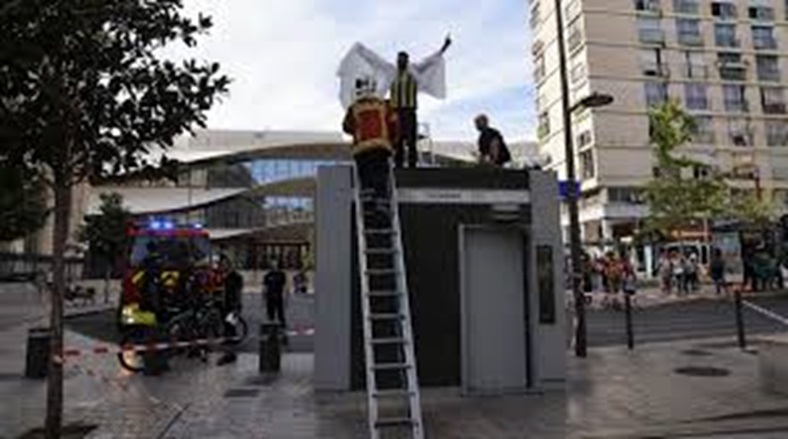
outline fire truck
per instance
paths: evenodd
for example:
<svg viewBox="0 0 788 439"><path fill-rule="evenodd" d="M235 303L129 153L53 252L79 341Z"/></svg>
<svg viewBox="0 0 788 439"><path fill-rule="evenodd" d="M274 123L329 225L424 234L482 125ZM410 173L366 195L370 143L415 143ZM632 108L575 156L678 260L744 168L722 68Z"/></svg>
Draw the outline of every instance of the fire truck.
<svg viewBox="0 0 788 439"><path fill-rule="evenodd" d="M195 288L194 284L186 285L186 277L200 279L199 287L210 289L211 281L217 274L211 265L212 257L211 246L208 232L198 224L178 224L165 220L152 220L145 223L134 223L129 225L126 232L130 243L127 256L127 263L124 271L118 321L121 331L140 326L155 326L159 323L153 309L146 302L145 289L150 288L150 283L156 283L158 299L167 304L174 304L183 299L184 294L191 294L195 291L184 291L185 288ZM157 274L159 279L150 279ZM155 265L156 270L150 269Z"/></svg>

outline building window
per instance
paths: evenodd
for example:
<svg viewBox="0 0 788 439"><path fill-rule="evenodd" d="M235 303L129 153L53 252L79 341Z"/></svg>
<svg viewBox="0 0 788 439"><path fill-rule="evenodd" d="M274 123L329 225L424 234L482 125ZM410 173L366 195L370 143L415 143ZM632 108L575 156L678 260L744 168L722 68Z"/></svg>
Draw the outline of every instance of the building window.
<svg viewBox="0 0 788 439"><path fill-rule="evenodd" d="M725 110L731 112L746 112L749 110L745 96L746 87L741 85L727 84L723 84L723 91Z"/></svg>
<svg viewBox="0 0 788 439"><path fill-rule="evenodd" d="M694 46L699 46L703 45L703 40L702 38L699 19L677 18L676 21L676 26L678 34L678 40L680 44Z"/></svg>
<svg viewBox="0 0 788 439"><path fill-rule="evenodd" d="M693 166L693 178L697 180L704 179L708 178L710 174L710 170L709 166L700 165L697 165Z"/></svg>
<svg viewBox="0 0 788 439"><path fill-rule="evenodd" d="M541 94L539 94L536 99L536 107L538 111L544 110L546 105L545 96Z"/></svg>
<svg viewBox="0 0 788 439"><path fill-rule="evenodd" d="M777 42L773 34L774 28L770 26L751 26L752 33L753 45L754 49L760 49L773 50L777 48Z"/></svg>
<svg viewBox="0 0 788 439"><path fill-rule="evenodd" d="M696 143L705 144L713 144L715 140L713 121L712 117L708 116L694 116L695 123L692 128L692 141Z"/></svg>
<svg viewBox="0 0 788 439"><path fill-rule="evenodd" d="M744 119L728 119L728 131L730 140L733 145L741 147L752 146L754 145L754 136L753 131L748 120Z"/></svg>
<svg viewBox="0 0 788 439"><path fill-rule="evenodd" d="M685 63L685 76L688 78L697 78L704 79L708 78L708 66L706 65L703 52L698 52L688 51L684 53Z"/></svg>
<svg viewBox="0 0 788 439"><path fill-rule="evenodd" d="M721 52L718 55L718 61L720 78L724 80L731 80L742 81L746 80L746 76L747 65L742 62L741 53Z"/></svg>
<svg viewBox="0 0 788 439"><path fill-rule="evenodd" d="M531 29L535 29L539 25L541 20L540 11L540 1L537 0L532 2L530 13L530 21L529 21Z"/></svg>
<svg viewBox="0 0 788 439"><path fill-rule="evenodd" d="M587 73L586 64L581 61L575 61L571 69L570 78L572 83L577 83L584 79Z"/></svg>
<svg viewBox="0 0 788 439"><path fill-rule="evenodd" d="M699 12L699 5L698 0L673 0L673 8L675 13L688 14L697 15Z"/></svg>
<svg viewBox="0 0 788 439"><path fill-rule="evenodd" d="M633 187L609 187L607 190L608 198L608 202L613 203L618 203L643 204L643 198L640 189Z"/></svg>
<svg viewBox="0 0 788 439"><path fill-rule="evenodd" d="M664 34L661 28L659 17L639 16L637 19L637 23L639 38L640 42L652 44L664 44Z"/></svg>
<svg viewBox="0 0 788 439"><path fill-rule="evenodd" d="M779 58L775 55L756 55L756 66L758 79L762 81L779 81L780 79Z"/></svg>
<svg viewBox="0 0 788 439"><path fill-rule="evenodd" d="M737 17L737 13L735 4L725 1L717 1L711 3L711 11L713 16L722 19L734 19Z"/></svg>
<svg viewBox="0 0 788 439"><path fill-rule="evenodd" d="M580 153L579 155L580 169L581 179L585 180L594 178L596 174L594 159L593 149L589 149Z"/></svg>
<svg viewBox="0 0 788 439"><path fill-rule="evenodd" d="M649 81L644 83L645 90L646 102L647 106L657 106L662 104L668 100L667 84L662 82Z"/></svg>
<svg viewBox="0 0 788 439"><path fill-rule="evenodd" d="M646 12L660 12L660 0L634 0L634 6L637 11Z"/></svg>
<svg viewBox="0 0 788 439"><path fill-rule="evenodd" d="M534 78L535 82L540 82L544 78L546 74L545 59L544 54L540 54L534 57Z"/></svg>
<svg viewBox="0 0 788 439"><path fill-rule="evenodd" d="M715 23L714 27L715 39L716 45L722 47L739 47L740 43L736 37L736 24L720 23Z"/></svg>
<svg viewBox="0 0 788 439"><path fill-rule="evenodd" d="M708 110L709 106L707 94L707 89L705 85L700 83L685 83L685 90L686 108L692 110Z"/></svg>
<svg viewBox="0 0 788 439"><path fill-rule="evenodd" d="M538 122L537 135L539 139L545 138L550 132L550 124L549 115L548 111L544 111L538 115Z"/></svg>
<svg viewBox="0 0 788 439"><path fill-rule="evenodd" d="M645 49L641 50L641 67L642 73L646 76L652 76L665 77L669 76L667 65L662 61L663 55L661 48L655 48L653 49Z"/></svg>
<svg viewBox="0 0 788 439"><path fill-rule="evenodd" d="M761 87L760 92L762 106L764 114L786 114L786 107L783 95L783 89L780 87Z"/></svg>
<svg viewBox="0 0 788 439"><path fill-rule="evenodd" d="M766 121L766 128L767 146L788 146L788 124L784 121Z"/></svg>
<svg viewBox="0 0 788 439"><path fill-rule="evenodd" d="M748 14L750 19L761 21L774 21L775 13L774 15L774 10L772 7L764 6L750 6L748 9Z"/></svg>
<svg viewBox="0 0 788 439"><path fill-rule="evenodd" d="M571 0L565 8L565 13L564 18L567 22L571 22L573 20L579 15L581 10L580 7L580 0Z"/></svg>
<svg viewBox="0 0 788 439"><path fill-rule="evenodd" d="M572 51L580 46L583 41L583 34L581 25L582 21L580 20L574 20L568 25L567 32L567 42L568 50Z"/></svg>
<svg viewBox="0 0 788 439"><path fill-rule="evenodd" d="M577 137L576 144L578 149L582 148L592 143L592 135L590 130L584 130L584 131L580 133Z"/></svg>

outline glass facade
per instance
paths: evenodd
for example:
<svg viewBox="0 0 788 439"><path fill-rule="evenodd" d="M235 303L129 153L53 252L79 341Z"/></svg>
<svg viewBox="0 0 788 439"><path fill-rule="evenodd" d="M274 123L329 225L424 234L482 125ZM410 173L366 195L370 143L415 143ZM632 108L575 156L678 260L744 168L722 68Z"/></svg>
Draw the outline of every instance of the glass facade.
<svg viewBox="0 0 788 439"><path fill-rule="evenodd" d="M318 166L332 165L340 162L333 160L304 160L282 159L259 159L244 164L254 182L261 185L279 182L292 179L312 177L316 175Z"/></svg>

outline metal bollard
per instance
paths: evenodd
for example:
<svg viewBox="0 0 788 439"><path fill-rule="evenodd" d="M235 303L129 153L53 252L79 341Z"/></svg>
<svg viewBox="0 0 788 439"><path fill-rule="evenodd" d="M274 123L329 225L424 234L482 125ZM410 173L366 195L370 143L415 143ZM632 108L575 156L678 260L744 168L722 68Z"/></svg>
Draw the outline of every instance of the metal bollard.
<svg viewBox="0 0 788 439"><path fill-rule="evenodd" d="M49 328L36 327L28 330L26 353L25 377L37 379L46 378L48 375L50 355L50 348L51 334Z"/></svg>
<svg viewBox="0 0 788 439"><path fill-rule="evenodd" d="M743 315L743 306L742 304L741 289L737 287L734 291L735 317L736 321L738 342L740 349L745 350L747 346L746 341L744 322Z"/></svg>
<svg viewBox="0 0 788 439"><path fill-rule="evenodd" d="M169 370L168 355L166 351L155 350L142 353L143 367L143 374L147 376L157 376ZM143 328L141 332L142 336L141 340L149 340L153 339L157 342L165 341L166 339L158 328ZM145 336L149 334L152 336Z"/></svg>
<svg viewBox="0 0 788 439"><path fill-rule="evenodd" d="M625 292L625 317L627 340L627 345L629 350L634 349L634 336L632 316L632 307L631 298L633 293L629 292Z"/></svg>
<svg viewBox="0 0 788 439"><path fill-rule="evenodd" d="M260 327L259 352L259 372L279 372L281 368L280 330L280 324L276 323L262 323Z"/></svg>

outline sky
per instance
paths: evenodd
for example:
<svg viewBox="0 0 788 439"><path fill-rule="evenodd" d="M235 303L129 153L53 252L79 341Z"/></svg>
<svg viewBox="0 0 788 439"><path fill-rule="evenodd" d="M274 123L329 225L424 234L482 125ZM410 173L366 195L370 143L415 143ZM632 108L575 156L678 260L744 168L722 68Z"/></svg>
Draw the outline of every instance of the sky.
<svg viewBox="0 0 788 439"><path fill-rule="evenodd" d="M488 114L492 123L510 140L534 139L535 135L534 99L529 55L530 39L527 17L527 3L522 0L504 0L472 2L465 0L185 0L187 14L195 15L200 12L213 16L214 25L209 34L200 38L195 49L176 48L177 55L219 62L232 80L230 91L209 113L208 127L213 129L290 130L339 130L343 113L338 97L337 66L354 42L360 42L393 62L398 50L407 50L416 61L439 49L446 34L451 33L454 43L446 54L448 98L441 101L425 96L420 97L420 121L429 123L433 138L440 140L464 140L476 138L471 119L480 112Z"/></svg>

